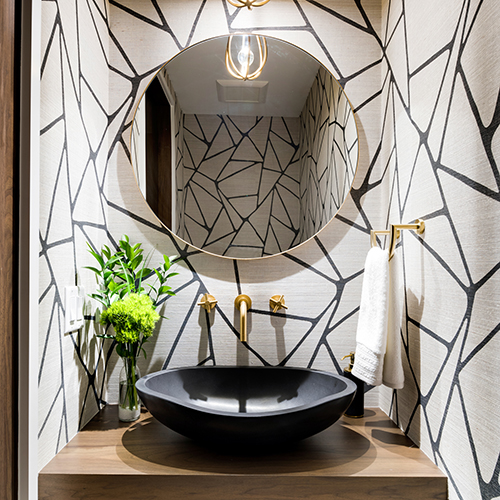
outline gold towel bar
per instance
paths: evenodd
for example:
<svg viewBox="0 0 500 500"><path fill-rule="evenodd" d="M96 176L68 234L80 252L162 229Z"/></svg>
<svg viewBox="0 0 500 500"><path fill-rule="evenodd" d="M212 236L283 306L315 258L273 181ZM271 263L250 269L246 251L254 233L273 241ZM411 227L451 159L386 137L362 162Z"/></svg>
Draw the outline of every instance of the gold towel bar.
<svg viewBox="0 0 500 500"><path fill-rule="evenodd" d="M425 222L421 219L417 219L415 224L402 224L390 225L390 230L371 230L370 234L371 244L372 248L377 245L376 239L377 235L390 235L389 249L389 260L393 257L395 250L397 242L400 236L400 230L407 230L405 229L415 230L418 234L422 234L425 230Z"/></svg>

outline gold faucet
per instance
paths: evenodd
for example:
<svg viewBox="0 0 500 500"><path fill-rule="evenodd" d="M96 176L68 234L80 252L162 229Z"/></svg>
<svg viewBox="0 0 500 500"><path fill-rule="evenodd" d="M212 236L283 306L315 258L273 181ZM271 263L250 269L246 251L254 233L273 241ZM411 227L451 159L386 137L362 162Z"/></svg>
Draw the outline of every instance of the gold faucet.
<svg viewBox="0 0 500 500"><path fill-rule="evenodd" d="M244 294L239 294L236 298L234 303L236 308L240 313L240 342L247 342L247 310L251 308L252 303L250 297Z"/></svg>

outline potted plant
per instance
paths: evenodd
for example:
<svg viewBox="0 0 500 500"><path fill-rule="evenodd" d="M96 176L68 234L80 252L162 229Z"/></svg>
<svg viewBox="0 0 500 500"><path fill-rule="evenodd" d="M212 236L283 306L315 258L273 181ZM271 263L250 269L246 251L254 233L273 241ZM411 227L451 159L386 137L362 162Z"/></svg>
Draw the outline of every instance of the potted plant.
<svg viewBox="0 0 500 500"><path fill-rule="evenodd" d="M119 418L123 421L134 421L140 417L140 401L134 384L140 376L137 364L137 359L141 351L146 355L143 345L147 342L153 333L156 323L161 317L156 308L162 305L166 297L176 295L167 284L168 279L178 274L170 271L173 258L164 255L162 263L156 268L149 268L144 258L140 242L132 246L126 234L119 242L118 248L113 252L106 244L99 253L88 244L90 252L98 263L97 267L85 267L95 273L98 284L97 291L89 296L98 301L103 308L99 321L105 328L105 333L96 335L100 338L113 340L117 353L123 361L119 384Z"/></svg>

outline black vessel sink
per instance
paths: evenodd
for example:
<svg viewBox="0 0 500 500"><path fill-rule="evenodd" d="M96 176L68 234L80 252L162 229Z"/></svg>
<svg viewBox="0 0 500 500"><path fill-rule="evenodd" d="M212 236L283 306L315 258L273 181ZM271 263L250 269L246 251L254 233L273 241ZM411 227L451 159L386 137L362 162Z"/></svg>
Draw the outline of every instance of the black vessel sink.
<svg viewBox="0 0 500 500"><path fill-rule="evenodd" d="M199 441L225 446L261 447L291 442L305 438L324 430L338 420L349 406L355 394L356 385L348 379L331 373L301 368L281 367L253 367L203 366L165 370L148 375L139 380L136 385L142 401L154 417L166 426L179 433Z"/></svg>

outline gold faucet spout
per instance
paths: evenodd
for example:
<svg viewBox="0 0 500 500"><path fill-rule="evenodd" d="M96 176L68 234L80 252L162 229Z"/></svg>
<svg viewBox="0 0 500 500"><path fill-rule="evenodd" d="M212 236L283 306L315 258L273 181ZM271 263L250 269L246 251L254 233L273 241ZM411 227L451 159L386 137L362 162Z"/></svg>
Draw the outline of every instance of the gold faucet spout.
<svg viewBox="0 0 500 500"><path fill-rule="evenodd" d="M234 303L236 308L240 313L240 342L247 342L247 313L248 309L250 309L252 304L251 300L249 296L244 294L239 294L236 298Z"/></svg>

